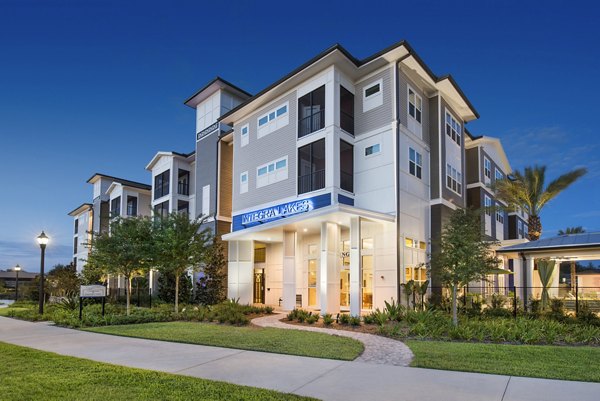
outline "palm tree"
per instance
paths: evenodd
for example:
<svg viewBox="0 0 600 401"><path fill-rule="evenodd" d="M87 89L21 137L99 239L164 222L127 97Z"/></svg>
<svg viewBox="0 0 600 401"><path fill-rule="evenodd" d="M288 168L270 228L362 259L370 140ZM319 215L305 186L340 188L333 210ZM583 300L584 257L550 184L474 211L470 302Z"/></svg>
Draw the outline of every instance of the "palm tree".
<svg viewBox="0 0 600 401"><path fill-rule="evenodd" d="M498 199L507 203L509 208L513 208L518 207L528 213L528 232L530 240L534 241L540 238L542 231L542 226L540 218L540 213L544 206L551 200L581 177L587 173L587 169L581 168L574 170L560 176L545 186L545 178L546 166L540 166L536 165L532 167L526 167L523 173L517 170L514 171L511 177L496 181L494 188Z"/></svg>
<svg viewBox="0 0 600 401"><path fill-rule="evenodd" d="M561 236L565 235L585 233L585 229L581 225L576 227L568 227L563 231L561 228L558 232L558 235ZM576 283L577 279L576 270L576 261L571 259L570 264L571 291L574 292L576 289Z"/></svg>
<svg viewBox="0 0 600 401"><path fill-rule="evenodd" d="M575 227L568 227L564 230L560 229L558 231L558 235L561 236L565 235L576 234L585 233L585 228L584 230L582 226L579 226Z"/></svg>

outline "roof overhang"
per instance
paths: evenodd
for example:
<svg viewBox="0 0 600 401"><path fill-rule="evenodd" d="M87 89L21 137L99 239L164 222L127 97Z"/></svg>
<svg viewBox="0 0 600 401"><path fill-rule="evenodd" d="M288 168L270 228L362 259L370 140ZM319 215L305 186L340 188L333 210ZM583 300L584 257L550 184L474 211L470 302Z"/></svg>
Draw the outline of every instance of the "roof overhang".
<svg viewBox="0 0 600 401"><path fill-rule="evenodd" d="M106 194L109 195L117 188L120 187L124 190L128 190L134 192L142 194L150 194L150 190L148 189L143 189L136 187L125 185L121 183L117 182L112 182L108 189L107 188Z"/></svg>
<svg viewBox="0 0 600 401"><path fill-rule="evenodd" d="M132 187L137 189L150 190L151 186L147 184L120 178L108 175L96 173L86 181L87 183L94 184L99 180L103 178L116 182L122 183L124 185Z"/></svg>
<svg viewBox="0 0 600 401"><path fill-rule="evenodd" d="M246 99L252 96L251 94L225 80L219 77L216 77L190 97L184 101L184 104L192 108L196 108L197 105L215 93L220 90L225 90L238 96L244 99Z"/></svg>
<svg viewBox="0 0 600 401"><path fill-rule="evenodd" d="M83 213L92 209L93 205L89 203L84 203L82 204L67 214L70 216L76 217L77 216Z"/></svg>
<svg viewBox="0 0 600 401"><path fill-rule="evenodd" d="M442 93L445 98L464 121L470 121L480 116L450 75L439 77L434 74L425 64L406 41L401 41L363 60L358 60L339 44L334 45L283 77L219 118L221 122L230 125L259 109L275 98L286 93L303 82L306 78L316 74L333 65L338 68L351 79L357 79L395 62L400 63L406 69L414 71L430 88L430 93Z"/></svg>
<svg viewBox="0 0 600 401"><path fill-rule="evenodd" d="M488 136L480 136L473 139L468 135L465 141L465 148L470 149L475 147L488 145L494 148L497 152L500 158L499 162L503 163L504 170L506 174L512 173L512 168L499 138L492 137Z"/></svg>
<svg viewBox="0 0 600 401"><path fill-rule="evenodd" d="M195 162L195 151L188 154L181 153L172 151L158 151L155 155L151 160L146 166L145 169L149 171L153 168L156 163L163 157L176 157L184 160L189 163Z"/></svg>

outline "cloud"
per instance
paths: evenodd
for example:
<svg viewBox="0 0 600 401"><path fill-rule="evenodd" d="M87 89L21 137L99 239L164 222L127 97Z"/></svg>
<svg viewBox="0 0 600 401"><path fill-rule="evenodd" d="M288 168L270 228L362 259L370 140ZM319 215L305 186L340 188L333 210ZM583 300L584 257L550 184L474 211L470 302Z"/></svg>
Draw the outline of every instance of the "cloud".
<svg viewBox="0 0 600 401"><path fill-rule="evenodd" d="M0 269L5 269L13 267L18 264L28 271L34 272L39 270L40 260L40 249L36 245L29 242L23 242L4 240L0 240ZM59 263L66 264L72 260L72 250L70 246L56 245L47 248L46 253L46 270Z"/></svg>

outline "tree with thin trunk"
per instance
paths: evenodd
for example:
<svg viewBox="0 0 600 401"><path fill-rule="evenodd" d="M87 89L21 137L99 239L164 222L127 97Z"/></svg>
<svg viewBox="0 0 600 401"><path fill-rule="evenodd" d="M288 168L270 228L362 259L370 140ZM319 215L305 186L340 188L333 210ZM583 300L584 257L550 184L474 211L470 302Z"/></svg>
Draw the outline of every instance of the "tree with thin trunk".
<svg viewBox="0 0 600 401"><path fill-rule="evenodd" d="M200 270L207 247L212 236L209 229L202 229L204 218L190 219L187 213L172 213L167 216L157 219L155 225L155 259L157 269L163 274L170 274L174 277L175 289L174 305L175 313L179 311L179 278L187 272Z"/></svg>
<svg viewBox="0 0 600 401"><path fill-rule="evenodd" d="M570 264L570 274L571 290L572 292L576 291L577 274L576 273L576 261L571 259ZM559 229L558 234L560 236L585 233L585 229L581 226L575 227L567 227L565 230Z"/></svg>
<svg viewBox="0 0 600 401"><path fill-rule="evenodd" d="M493 187L496 193L497 198L508 204L509 208L520 208L528 214L528 233L530 241L535 241L540 238L542 231L542 227L540 214L545 205L563 191L588 172L585 168L576 169L560 176L551 182L546 187L545 182L546 166L540 166L536 165L534 166L525 168L523 173L516 170L509 177L496 181Z"/></svg>
<svg viewBox="0 0 600 401"><path fill-rule="evenodd" d="M487 275L498 271L499 260L493 255L492 248L495 243L484 239L480 221L480 214L470 210L457 209L451 215L443 230L438 251L432 255L431 262L432 272L440 278L441 282L451 290L452 296L452 317L454 326L458 325L457 308L457 290L473 281L487 279Z"/></svg>
<svg viewBox="0 0 600 401"><path fill-rule="evenodd" d="M109 231L94 236L91 245L91 250L86 267L90 271L124 277L126 282L126 305L127 315L130 315L131 295L131 282L134 277L146 274L153 262L152 231L152 222L148 217L117 218L111 221Z"/></svg>

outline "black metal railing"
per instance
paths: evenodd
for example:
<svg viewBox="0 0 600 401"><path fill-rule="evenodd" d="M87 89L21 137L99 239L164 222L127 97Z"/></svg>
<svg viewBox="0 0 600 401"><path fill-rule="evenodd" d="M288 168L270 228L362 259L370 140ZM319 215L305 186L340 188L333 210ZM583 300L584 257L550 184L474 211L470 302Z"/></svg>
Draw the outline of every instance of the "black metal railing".
<svg viewBox="0 0 600 401"><path fill-rule="evenodd" d="M354 116L343 111L340 111L340 126L343 130L352 135L354 135Z"/></svg>
<svg viewBox="0 0 600 401"><path fill-rule="evenodd" d="M316 111L305 117L299 119L298 126L298 137L300 138L314 132L324 128L325 122L325 109L323 109Z"/></svg>
<svg viewBox="0 0 600 401"><path fill-rule="evenodd" d="M304 175L298 177L298 193L300 194L314 191L325 187L325 169L308 174Z"/></svg>
<svg viewBox="0 0 600 401"><path fill-rule="evenodd" d="M355 192L353 190L353 174L342 171L340 171L340 188L347 191L351 192Z"/></svg>
<svg viewBox="0 0 600 401"><path fill-rule="evenodd" d="M162 185L155 188L154 193L154 199L156 199L160 198L169 194L169 184L167 183L164 185Z"/></svg>
<svg viewBox="0 0 600 401"><path fill-rule="evenodd" d="M178 194L183 195L189 196L189 184L185 182L181 182L179 183L178 184Z"/></svg>

